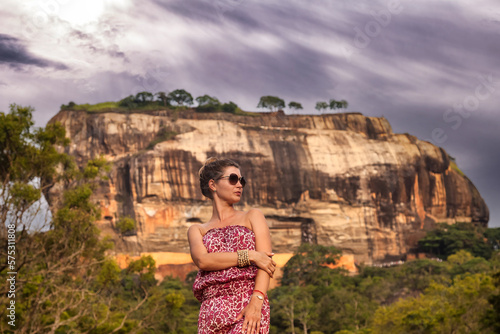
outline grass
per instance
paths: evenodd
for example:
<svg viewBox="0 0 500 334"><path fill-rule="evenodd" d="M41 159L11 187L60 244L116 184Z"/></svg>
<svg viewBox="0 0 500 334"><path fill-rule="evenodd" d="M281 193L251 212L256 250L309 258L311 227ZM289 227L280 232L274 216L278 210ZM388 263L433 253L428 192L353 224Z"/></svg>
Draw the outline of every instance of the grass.
<svg viewBox="0 0 500 334"><path fill-rule="evenodd" d="M451 169L455 171L461 175L461 176L465 176L465 175L459 168L455 162L455 161L450 159L450 165Z"/></svg>
<svg viewBox="0 0 500 334"><path fill-rule="evenodd" d="M157 136L154 140L150 142L146 148L146 150L150 150L154 148L155 145L161 142L162 142L174 139L175 137L178 133L174 131L166 130L165 128L161 128Z"/></svg>
<svg viewBox="0 0 500 334"><path fill-rule="evenodd" d="M159 110L167 108L175 111L182 110L187 110L192 108L185 106L164 106L156 102L152 102L144 104L137 104L130 108L128 107L120 106L120 102L113 102L104 102L91 105L92 104L83 104L65 105L61 106L61 110L65 110L84 111L90 113L113 112L129 112L145 110ZM244 111L237 107L233 114L244 116L259 116L258 113ZM219 113L224 111L218 111L213 113ZM196 111L196 107L192 109Z"/></svg>
<svg viewBox="0 0 500 334"><path fill-rule="evenodd" d="M239 108L237 108L234 113L235 115L250 116L259 116L259 114L254 112L248 112L244 111Z"/></svg>
<svg viewBox="0 0 500 334"><path fill-rule="evenodd" d="M92 104L83 104L68 106L63 105L60 110L65 110L84 111L89 113L112 112L129 112L139 110L159 110L167 108L162 105L155 103L150 103L143 105L136 105L132 108L124 107L119 105L119 102L101 102L103 103Z"/></svg>

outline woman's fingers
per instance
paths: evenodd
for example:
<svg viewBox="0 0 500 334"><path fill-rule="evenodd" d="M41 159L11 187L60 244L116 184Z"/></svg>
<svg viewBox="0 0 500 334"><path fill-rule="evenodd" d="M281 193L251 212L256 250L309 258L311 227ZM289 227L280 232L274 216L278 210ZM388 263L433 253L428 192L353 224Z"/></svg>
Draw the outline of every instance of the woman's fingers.
<svg viewBox="0 0 500 334"><path fill-rule="evenodd" d="M247 334L258 334L260 329L260 319L255 319L257 320L249 320L244 322L242 328L242 333Z"/></svg>
<svg viewBox="0 0 500 334"><path fill-rule="evenodd" d="M249 334L251 334L253 330L253 324L250 320L248 323L248 326L246 328L246 332L244 329L244 333Z"/></svg>
<svg viewBox="0 0 500 334"><path fill-rule="evenodd" d="M248 326L248 321L245 319L244 323L243 321L242 329L242 333L246 333L246 330Z"/></svg>
<svg viewBox="0 0 500 334"><path fill-rule="evenodd" d="M257 333L255 330L257 326L257 324L255 321L252 325L251 329L252 328L251 334L252 333Z"/></svg>
<svg viewBox="0 0 500 334"><path fill-rule="evenodd" d="M276 269L275 266L273 266L272 264L270 265L266 268L266 271L270 277L273 277L273 275Z"/></svg>

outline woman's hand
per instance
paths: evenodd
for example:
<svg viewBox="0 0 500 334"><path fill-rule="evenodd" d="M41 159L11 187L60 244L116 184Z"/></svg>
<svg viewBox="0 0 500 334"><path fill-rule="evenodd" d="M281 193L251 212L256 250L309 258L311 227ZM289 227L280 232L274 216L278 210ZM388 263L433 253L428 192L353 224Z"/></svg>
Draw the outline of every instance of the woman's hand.
<svg viewBox="0 0 500 334"><path fill-rule="evenodd" d="M237 321L244 317L244 320L242 328L242 333L247 334L258 334L260 330L260 322L262 311L261 311L264 300L257 299L253 294L249 303L238 315L235 320Z"/></svg>
<svg viewBox="0 0 500 334"><path fill-rule="evenodd" d="M252 264L254 264L259 268L267 272L270 277L272 278L274 273L276 269L276 262L271 259L274 254L275 253L250 250L249 253L249 258Z"/></svg>

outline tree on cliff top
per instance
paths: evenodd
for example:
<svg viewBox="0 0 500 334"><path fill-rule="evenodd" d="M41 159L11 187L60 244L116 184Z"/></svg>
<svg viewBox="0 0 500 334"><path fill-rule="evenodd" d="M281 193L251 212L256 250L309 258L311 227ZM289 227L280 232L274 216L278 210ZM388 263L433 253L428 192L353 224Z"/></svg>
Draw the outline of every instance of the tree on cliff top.
<svg viewBox="0 0 500 334"><path fill-rule="evenodd" d="M316 103L315 109L321 112L321 110L323 110L327 109L329 105L327 104L329 103L322 101L320 101Z"/></svg>
<svg viewBox="0 0 500 334"><path fill-rule="evenodd" d="M158 100L158 101L162 102L163 106L168 106L169 104L169 100L165 92L159 92L155 94L157 96Z"/></svg>
<svg viewBox="0 0 500 334"><path fill-rule="evenodd" d="M333 110L338 109L345 109L348 107L348 103L346 100L342 100L338 101L333 99L330 99L329 104L329 108Z"/></svg>
<svg viewBox="0 0 500 334"><path fill-rule="evenodd" d="M214 112L220 109L221 105L220 101L215 97L211 97L211 96L205 94L205 95L197 97L195 100L197 101L198 105L196 109L201 112Z"/></svg>
<svg viewBox="0 0 500 334"><path fill-rule="evenodd" d="M237 109L238 111L238 105L231 101L227 102L229 103L224 103L221 108L223 112L232 113L236 113Z"/></svg>
<svg viewBox="0 0 500 334"><path fill-rule="evenodd" d="M273 96L262 96L257 106L257 108L269 108L272 112L274 108L278 109L278 110L285 107L285 103L284 100L280 99L279 97Z"/></svg>
<svg viewBox="0 0 500 334"><path fill-rule="evenodd" d="M292 109L298 110L299 109L303 109L302 105L300 103L293 101L291 101L288 105L289 108Z"/></svg>
<svg viewBox="0 0 500 334"><path fill-rule="evenodd" d="M149 103L147 102L152 102L154 98L154 96L152 93L145 91L144 91L136 94L135 98L137 102L144 104Z"/></svg>
<svg viewBox="0 0 500 334"><path fill-rule="evenodd" d="M184 105L185 105L189 106L193 104L193 99L192 95L183 89L178 89L171 92L166 97L170 100L168 101L173 101L177 103L179 106Z"/></svg>

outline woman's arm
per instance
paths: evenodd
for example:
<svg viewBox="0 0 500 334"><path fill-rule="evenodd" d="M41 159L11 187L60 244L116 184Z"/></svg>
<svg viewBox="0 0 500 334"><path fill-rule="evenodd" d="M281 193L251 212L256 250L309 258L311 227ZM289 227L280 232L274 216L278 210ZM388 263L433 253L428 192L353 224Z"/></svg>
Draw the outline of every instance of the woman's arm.
<svg viewBox="0 0 500 334"><path fill-rule="evenodd" d="M192 260L199 269L207 271L214 271L226 269L237 266L238 262L238 257L237 252L219 252L209 253L202 241L203 237L200 228L196 225L192 225L188 230L188 238ZM275 269L275 262L271 259L272 253L268 252L268 253L256 251L249 251L249 260L263 271L267 275L272 277Z"/></svg>
<svg viewBox="0 0 500 334"><path fill-rule="evenodd" d="M265 217L261 211L257 209L250 209L247 215L251 222L256 238L256 251L272 252L272 247L270 233ZM252 296L249 303L239 314L236 319L240 319L243 315L245 318L243 325L243 333L252 333L255 329L255 333L259 333L260 329L261 310L264 300L259 299L256 295L260 293L256 292ZM267 291L269 287L270 277L265 271L259 269L257 273L254 290L258 290L267 295Z"/></svg>
<svg viewBox="0 0 500 334"><path fill-rule="evenodd" d="M188 230L188 238L192 260L199 269L208 271L212 271L226 269L237 265L237 259L238 257L236 252L232 253L225 252L223 253L208 253L208 252L202 240L203 237L200 228L196 225L191 225Z"/></svg>
<svg viewBox="0 0 500 334"><path fill-rule="evenodd" d="M259 251L272 253L272 247L270 233L265 217L261 211L257 209L252 209L248 211L248 216L251 222L254 233L256 237L256 251ZM270 278L264 270L259 269L256 278L256 282L255 289L263 292L267 294L267 291L269 287Z"/></svg>

